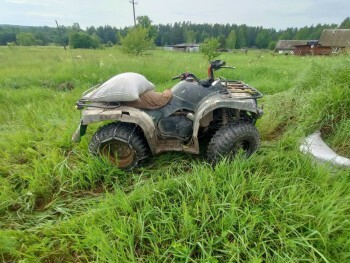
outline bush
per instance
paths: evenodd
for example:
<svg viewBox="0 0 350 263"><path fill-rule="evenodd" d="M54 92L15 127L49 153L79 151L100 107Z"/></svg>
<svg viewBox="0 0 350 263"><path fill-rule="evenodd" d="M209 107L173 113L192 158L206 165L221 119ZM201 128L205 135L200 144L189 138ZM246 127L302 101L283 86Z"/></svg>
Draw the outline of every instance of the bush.
<svg viewBox="0 0 350 263"><path fill-rule="evenodd" d="M214 38L208 38L210 39L206 39L203 44L200 45L200 52L204 55L202 56L210 62L215 58L218 57L220 53L217 51L220 46L218 39Z"/></svg>
<svg viewBox="0 0 350 263"><path fill-rule="evenodd" d="M140 26L138 26L131 29L126 36L121 39L121 42L122 48L124 52L132 54L137 55L144 53L144 51L151 49L154 47L154 39L150 38L148 33L148 29Z"/></svg>
<svg viewBox="0 0 350 263"><path fill-rule="evenodd" d="M37 41L35 37L32 33L20 33L16 35L17 43L21 46L32 46L37 44Z"/></svg>
<svg viewBox="0 0 350 263"><path fill-rule="evenodd" d="M89 36L87 33L81 32L72 32L69 39L69 46L72 48L91 48L95 49L99 47L100 44L98 39L97 38L93 36Z"/></svg>

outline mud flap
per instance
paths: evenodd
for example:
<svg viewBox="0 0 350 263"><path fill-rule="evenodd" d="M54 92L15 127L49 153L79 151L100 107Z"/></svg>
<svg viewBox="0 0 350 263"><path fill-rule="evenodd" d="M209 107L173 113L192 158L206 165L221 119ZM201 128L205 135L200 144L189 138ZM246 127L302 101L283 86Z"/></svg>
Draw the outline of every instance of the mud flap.
<svg viewBox="0 0 350 263"><path fill-rule="evenodd" d="M72 137L72 141L75 143L79 143L81 141L81 137L85 135L87 129L87 125L82 125L84 124L80 123L77 129L73 135Z"/></svg>

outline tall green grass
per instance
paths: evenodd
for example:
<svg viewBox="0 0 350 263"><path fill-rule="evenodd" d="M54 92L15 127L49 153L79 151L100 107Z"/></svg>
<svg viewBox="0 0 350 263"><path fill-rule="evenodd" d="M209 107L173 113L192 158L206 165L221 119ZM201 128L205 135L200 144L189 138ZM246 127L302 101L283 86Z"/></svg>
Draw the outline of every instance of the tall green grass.
<svg viewBox="0 0 350 263"><path fill-rule="evenodd" d="M200 54L157 51L143 57L130 57L115 49L97 50L63 50L55 48L18 48L13 50L0 48L0 136L0 261L9 262L245 262L348 262L350 258L349 170L316 164L313 159L298 152L300 141L306 135L318 129L329 144L342 155L350 157L350 128L349 124L350 96L349 57L309 57L275 56L268 53L251 52L247 54L233 53L222 54L221 58L238 68L234 71L222 70L218 74L233 79L242 79L267 94L262 100L265 114L258 123L263 142L257 153L247 160L240 158L232 162L224 161L212 170L201 157L175 153L163 154L155 157L137 173L125 173L99 159L91 157L87 151L88 140L98 125L92 125L79 145L72 144L70 139L79 121L79 114L74 108L74 104L84 90L121 72L132 71L143 74L161 90L172 86L171 77L188 70L204 79L207 65Z"/></svg>
<svg viewBox="0 0 350 263"><path fill-rule="evenodd" d="M346 156L350 156L349 132L350 106L350 69L348 65L350 61L348 57L339 57L336 63L332 59L323 58L313 61L301 74L298 81L294 87L284 92L272 95L266 103L266 114L261 123L263 131L263 135L266 139L280 137L285 132L301 133L301 136L310 134L316 130L320 130L324 138L331 143L332 147L338 152Z"/></svg>

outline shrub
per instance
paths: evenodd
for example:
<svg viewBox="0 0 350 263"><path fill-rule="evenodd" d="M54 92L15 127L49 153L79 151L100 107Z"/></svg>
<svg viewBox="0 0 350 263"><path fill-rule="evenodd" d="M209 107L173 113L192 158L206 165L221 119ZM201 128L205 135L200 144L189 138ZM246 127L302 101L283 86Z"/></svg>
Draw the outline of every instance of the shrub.
<svg viewBox="0 0 350 263"><path fill-rule="evenodd" d="M98 38L94 36L90 36L86 33L82 32L74 32L70 34L69 42L69 46L72 48L91 48L95 49L99 47L100 43Z"/></svg>
<svg viewBox="0 0 350 263"><path fill-rule="evenodd" d="M208 38L210 39L206 39L203 44L200 45L200 52L204 55L202 56L210 62L215 58L218 57L220 53L217 51L220 46L218 39L214 38Z"/></svg>
<svg viewBox="0 0 350 263"><path fill-rule="evenodd" d="M17 43L21 46L32 46L37 44L37 41L35 37L32 33L23 33L23 32L16 35Z"/></svg>
<svg viewBox="0 0 350 263"><path fill-rule="evenodd" d="M137 55L144 53L144 51L148 50L154 47L154 40L148 36L148 29L140 26L138 26L131 29L126 36L121 39L121 42L122 48L124 52L132 54Z"/></svg>

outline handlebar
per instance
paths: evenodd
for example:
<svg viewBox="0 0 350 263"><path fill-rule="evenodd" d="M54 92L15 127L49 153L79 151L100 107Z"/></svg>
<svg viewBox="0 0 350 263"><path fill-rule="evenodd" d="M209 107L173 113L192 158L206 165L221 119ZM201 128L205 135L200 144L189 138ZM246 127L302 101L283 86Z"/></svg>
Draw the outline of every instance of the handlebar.
<svg viewBox="0 0 350 263"><path fill-rule="evenodd" d="M174 80L182 78L182 74L177 76L172 77L172 80Z"/></svg>
<svg viewBox="0 0 350 263"><path fill-rule="evenodd" d="M211 62L210 63L208 70L208 74L209 80L208 78L207 82L209 81L210 83L214 81L214 76L213 72L222 68L235 69L235 67L230 66L226 66L226 62L221 60L215 60ZM179 79L184 80L189 77L191 77L195 79L198 83L201 83L202 81L192 73L187 72L171 78L173 79L171 80Z"/></svg>
<svg viewBox="0 0 350 263"><path fill-rule="evenodd" d="M198 82L201 80L192 73L187 72L171 78L173 79L171 80L179 79L184 80L189 77L192 77L193 78Z"/></svg>
<svg viewBox="0 0 350 263"><path fill-rule="evenodd" d="M208 70L208 76L211 81L214 81L214 74L213 72L222 68L236 69L234 68L236 67L229 66L225 66L227 62L219 60L215 60L211 62L209 67Z"/></svg>

